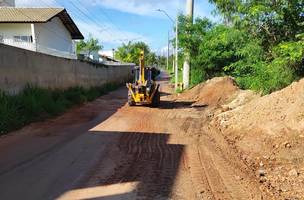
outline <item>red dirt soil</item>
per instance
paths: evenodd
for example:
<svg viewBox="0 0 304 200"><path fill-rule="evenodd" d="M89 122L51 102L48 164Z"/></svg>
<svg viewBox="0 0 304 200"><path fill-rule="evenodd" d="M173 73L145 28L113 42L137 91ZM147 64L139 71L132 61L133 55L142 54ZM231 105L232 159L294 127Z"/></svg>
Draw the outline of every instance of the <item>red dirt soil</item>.
<svg viewBox="0 0 304 200"><path fill-rule="evenodd" d="M73 109L56 119L34 124L0 139L0 199L107 199L111 200L156 199L196 200L205 199L264 199L303 199L303 180L304 170L303 163L304 147L303 143L304 113L304 80L294 84L281 91L263 97L251 91L243 91L239 89L232 78L228 77L212 79L178 95L171 95L170 87L168 83L169 78L162 74L161 89L161 104L159 108L141 107L130 107L126 105L126 89L122 88L81 107Z"/></svg>
<svg viewBox="0 0 304 200"><path fill-rule="evenodd" d="M214 119L214 123L218 128L235 147L242 153L242 157L248 164L253 166L257 170L264 170L265 176L261 178L261 182L281 199L303 199L304 197L304 110L304 78L298 82L296 82L282 90L259 98L255 97L250 101L241 106L236 107L229 111L220 114ZM230 107L229 104L225 107Z"/></svg>
<svg viewBox="0 0 304 200"><path fill-rule="evenodd" d="M183 100L188 100L195 101L194 105L207 106L218 106L223 104L234 97L239 90L235 82L232 78L228 77L217 77L198 85L191 89L186 91L179 96L179 99Z"/></svg>
<svg viewBox="0 0 304 200"><path fill-rule="evenodd" d="M141 107L130 107L126 105L127 90L123 88L104 96L93 102L70 111L56 119L31 125L8 136L0 139L0 199L103 199L114 200L153 199L158 200L171 199L178 200L223 199L271 199L271 194L260 189L260 185L254 174L238 157L234 149L229 146L223 136L209 128L211 111L214 106L202 107L191 106L192 101L188 102L170 94L168 78L163 75L164 79L161 83L161 104L159 108ZM220 93L212 97L217 101L216 105L229 98L229 94L225 97L220 97ZM208 103L212 105L212 101L200 98L203 104ZM235 91L233 81L227 79L232 84L228 87ZM215 81L216 85L226 85ZM210 85L210 93L213 85Z"/></svg>
<svg viewBox="0 0 304 200"><path fill-rule="evenodd" d="M196 102L191 105L208 105L207 110L211 123L210 127L217 134L224 136L226 140L230 145L239 154L239 158L256 174L256 178L260 181L264 190L274 194L275 199L304 199L304 95L304 79L294 83L283 90L262 97L254 92L241 90L237 87L233 79L229 77L214 78L193 88L180 95L180 99L192 101Z"/></svg>

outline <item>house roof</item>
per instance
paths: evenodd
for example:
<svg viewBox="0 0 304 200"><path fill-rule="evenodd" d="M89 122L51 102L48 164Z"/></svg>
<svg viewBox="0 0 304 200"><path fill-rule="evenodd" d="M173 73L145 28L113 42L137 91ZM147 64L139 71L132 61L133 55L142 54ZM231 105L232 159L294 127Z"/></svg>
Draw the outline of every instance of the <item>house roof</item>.
<svg viewBox="0 0 304 200"><path fill-rule="evenodd" d="M0 7L0 23L44 23L48 22L54 18L55 17L59 17L67 29L71 34L72 39L84 39L84 38L82 34L79 30L77 26L64 8L22 8L4 7Z"/></svg>

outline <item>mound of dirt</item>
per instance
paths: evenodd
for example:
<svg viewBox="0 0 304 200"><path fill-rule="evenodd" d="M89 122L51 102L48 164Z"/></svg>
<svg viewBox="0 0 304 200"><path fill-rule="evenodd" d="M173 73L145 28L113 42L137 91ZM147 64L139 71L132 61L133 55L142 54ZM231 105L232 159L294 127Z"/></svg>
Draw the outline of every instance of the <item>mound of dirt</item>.
<svg viewBox="0 0 304 200"><path fill-rule="evenodd" d="M248 99L242 102L240 95L242 92L239 93L238 97L229 104L222 106L230 108L214 118L213 123L226 137L228 141L234 145L242 154L245 161L252 164L259 171L263 170L266 175L263 175L263 182L269 188L277 192L278 198L296 199L300 199L304 198L304 108L304 78L298 82L296 82L284 89L266 96L260 97L256 95L245 95Z"/></svg>
<svg viewBox="0 0 304 200"><path fill-rule="evenodd" d="M229 101L234 98L238 94L239 90L239 89L233 78L229 77L217 77L200 84L193 88L184 92L184 93L180 95L179 99L184 100L196 102L192 105L203 106L218 106L228 102Z"/></svg>
<svg viewBox="0 0 304 200"><path fill-rule="evenodd" d="M196 105L207 106L212 109L207 110L210 121L209 128L214 129L214 133L222 134L227 141L238 154L240 159L244 161L247 165L257 176L265 190L275 195L275 199L304 199L304 97L304 79L294 83L282 90L265 96L262 96L252 91L246 90L240 90L233 79L229 77L213 78L179 95L178 100L196 102L191 105Z"/></svg>

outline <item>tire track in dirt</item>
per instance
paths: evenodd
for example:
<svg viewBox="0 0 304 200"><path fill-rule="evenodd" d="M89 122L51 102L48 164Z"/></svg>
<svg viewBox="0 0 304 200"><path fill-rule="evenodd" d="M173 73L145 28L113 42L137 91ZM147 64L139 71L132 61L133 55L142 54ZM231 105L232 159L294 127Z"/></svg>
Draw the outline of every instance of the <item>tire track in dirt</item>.
<svg viewBox="0 0 304 200"><path fill-rule="evenodd" d="M241 169L237 168L235 162L232 164L225 159L225 155L222 154L214 151L217 151L211 147L206 145L206 146L202 145L199 150L200 155L202 160L208 160L207 168L212 170L208 170L208 175L213 183L212 185L216 185L218 179L220 179L226 192L231 195L230 199L262 199L262 194L258 188L258 184L254 183L247 178L247 175L242 172ZM214 177L219 177L215 179Z"/></svg>
<svg viewBox="0 0 304 200"><path fill-rule="evenodd" d="M139 178L143 184L140 184L138 188L138 199L166 199L170 194L171 187L174 181L175 177L175 173L177 172L180 158L179 158L182 152L180 148L176 148L176 146L170 145L167 144L169 136L162 133L154 133L158 128L155 127L156 123L155 119L152 119L153 113L149 112L144 112L146 113L140 116L141 121L131 125L132 129L142 130L149 132L142 135L146 135L140 138L139 143L137 143L139 149L142 153L140 155L140 160L137 165L132 168L133 171L140 171ZM131 138L130 143L135 139Z"/></svg>
<svg viewBox="0 0 304 200"><path fill-rule="evenodd" d="M226 195L218 195L217 189L210 181L208 174L209 173L205 163L210 161L208 159L202 160L199 149L201 144L197 141L193 141L192 143L188 144L188 147L185 153L187 158L185 162L186 166L186 169L188 169L188 173L191 178L192 185L195 189L195 193L196 199L231 199ZM181 124L180 130L179 137L184 138L190 137L201 134L200 119L194 118L187 116ZM216 186L222 188L223 188L223 185L217 183ZM177 116L181 117L181 113ZM196 113L194 109L192 112ZM191 112L189 109L188 114Z"/></svg>
<svg viewBox="0 0 304 200"><path fill-rule="evenodd" d="M252 181L252 176L248 176L248 171L244 170L244 164L236 159L238 157L227 157L227 155L231 155L229 148L225 145L220 146L215 142L223 142L213 137L219 137L213 133L206 133L205 127L208 126L208 121L205 120L203 116L199 119L195 118L189 118L189 113L193 112L193 116L196 116L196 110L188 111L188 113L184 120L179 121L180 127L178 137L185 138L199 136L198 141L187 144L186 159L185 163L191 177L193 186L195 187L197 199L263 199L262 194L256 181ZM175 117L181 118L181 114L174 116L171 112L170 117L177 118ZM175 131L179 129L175 127Z"/></svg>
<svg viewBox="0 0 304 200"><path fill-rule="evenodd" d="M160 108L138 107L123 107L106 121L93 130L98 134L113 138L100 156L98 161L78 187L84 188L97 186L102 188L113 185L121 185L136 182L136 187L132 192L134 198L129 198L125 193L117 199L149 199L157 200L168 199L180 200L221 199L262 199L262 195L258 185L251 174L247 174L246 168L233 152L217 134L208 129L208 109L202 108L192 108L188 102L179 102L163 95L162 99L163 103ZM119 188L113 192L119 193Z"/></svg>
<svg viewBox="0 0 304 200"><path fill-rule="evenodd" d="M195 196L199 199L216 199L213 191L209 183L205 173L204 169L201 164L200 159L200 158L197 152L195 154L195 148L190 146L190 150L185 153L190 154L191 154L191 157L187 157L186 166L187 164L188 173L191 178L192 185L195 190Z"/></svg>

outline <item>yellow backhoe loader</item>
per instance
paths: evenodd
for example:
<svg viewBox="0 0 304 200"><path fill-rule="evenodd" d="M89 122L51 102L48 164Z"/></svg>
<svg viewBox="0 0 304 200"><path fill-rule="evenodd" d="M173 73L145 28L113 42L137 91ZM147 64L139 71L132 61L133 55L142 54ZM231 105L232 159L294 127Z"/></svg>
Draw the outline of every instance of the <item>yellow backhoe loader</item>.
<svg viewBox="0 0 304 200"><path fill-rule="evenodd" d="M158 107L160 102L160 94L159 89L160 85L156 83L156 82L152 77L152 71L153 69L149 67L145 67L144 56L144 52L142 51L140 55L140 65L133 70L134 78L134 83L127 83L126 85L128 89L128 103L130 106L141 105L148 105L154 107Z"/></svg>

